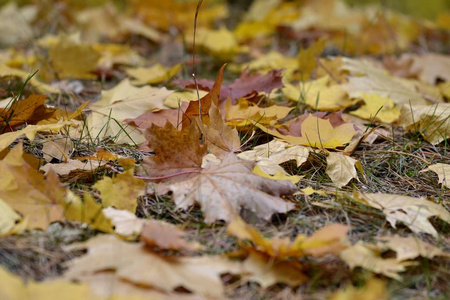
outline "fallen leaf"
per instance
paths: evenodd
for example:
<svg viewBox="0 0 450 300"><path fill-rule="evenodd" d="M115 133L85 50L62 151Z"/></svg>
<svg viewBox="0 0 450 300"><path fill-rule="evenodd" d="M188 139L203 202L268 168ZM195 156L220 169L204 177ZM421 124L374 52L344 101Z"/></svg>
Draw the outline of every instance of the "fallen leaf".
<svg viewBox="0 0 450 300"><path fill-rule="evenodd" d="M294 287L299 285L303 282L307 280L307 278L302 272L302 267L298 262L292 261L283 261L273 260L273 258L257 251L250 250L246 259L242 263L242 268L246 275L244 275L242 279L248 281L254 281L260 284L262 288L266 288L275 284L280 283L286 284Z"/></svg>
<svg viewBox="0 0 450 300"><path fill-rule="evenodd" d="M287 195L293 193L296 189L295 185L288 181L282 181L266 179L257 175L252 172L253 163L241 160L233 154L228 154L219 165L209 164L198 173L193 174L188 178L181 181L171 181L159 184L161 189L172 191L174 200L178 208L186 209L190 206L196 203L200 204L206 223L211 223L215 221L222 220L229 222L238 214L243 207L253 212L258 216L267 220L275 213L285 213L293 208L294 205L279 198L280 195Z"/></svg>
<svg viewBox="0 0 450 300"><path fill-rule="evenodd" d="M176 256L166 257L155 254L142 244L124 242L111 235L100 235L70 248L75 249L87 249L87 254L67 262L68 269L64 277L70 279L82 279L88 275L107 270L113 270L118 278L137 284L148 285L163 291L170 292L177 288L182 287L194 293L212 297L223 297L224 289L219 275L226 273L240 273L240 264L232 262L218 256L188 257Z"/></svg>
<svg viewBox="0 0 450 300"><path fill-rule="evenodd" d="M69 121L64 121L56 123L43 125L29 125L23 129L12 132L5 133L0 135L0 151L4 150L18 138L24 135L31 141L33 141L35 137L38 132L53 131L58 132L62 128L68 125L72 125L73 123Z"/></svg>
<svg viewBox="0 0 450 300"><path fill-rule="evenodd" d="M103 161L89 160L86 162L81 162L80 160L70 159L65 162L59 163L48 163L40 168L40 170L45 172L46 176L50 170L53 170L56 174L61 175L68 175L71 171L78 170L93 172L101 166L106 164L107 162Z"/></svg>
<svg viewBox="0 0 450 300"><path fill-rule="evenodd" d="M304 176L292 175L286 175L284 172L278 171L273 174L269 174L262 170L260 166L256 164L252 172L262 177L274 180L286 180L290 181L294 184L298 183L303 177Z"/></svg>
<svg viewBox="0 0 450 300"><path fill-rule="evenodd" d="M350 142L356 133L356 131L353 124L347 123L334 127L330 122L330 120L316 117L310 114L309 113L305 120L301 124L301 136L285 135L280 133L276 130L265 128L259 124L255 124L264 131L276 137L293 145L303 145L318 148L328 148L333 149L344 146Z"/></svg>
<svg viewBox="0 0 450 300"><path fill-rule="evenodd" d="M144 225L142 231L140 235L140 240L144 242L148 246L166 250L187 251L191 251L200 249L201 245L197 243L192 242L188 242L185 240L186 232L171 224L166 222L154 220L147 220Z"/></svg>
<svg viewBox="0 0 450 300"><path fill-rule="evenodd" d="M163 82L170 79L174 76L182 69L180 64L167 68L160 64L156 64L151 67L147 68L130 68L126 69L127 74L133 78L131 81L132 84L136 85L155 84Z"/></svg>
<svg viewBox="0 0 450 300"><path fill-rule="evenodd" d="M238 44L236 39L231 31L229 31L226 27L222 26L217 30L210 29L203 27L204 28L198 27L195 33L196 34L195 41L195 46L200 48L209 54L215 56L220 59L227 60L231 58L241 50ZM188 45L193 45L193 32L188 32L186 35Z"/></svg>
<svg viewBox="0 0 450 300"><path fill-rule="evenodd" d="M258 167L264 172L270 175L280 172L287 174L285 170L279 165L285 162L292 160L295 160L298 168L308 159L310 151L307 147L296 145L291 145L285 142L277 140L273 140L268 143L256 146L251 150L245 151L241 153L237 154L238 157L249 161L255 161Z"/></svg>
<svg viewBox="0 0 450 300"><path fill-rule="evenodd" d="M419 131L427 141L434 145L438 144L447 139L450 135L450 104L444 103L437 103L439 104L429 106L425 105L415 105L411 107L410 105L405 105L401 107L399 121L399 125L410 131Z"/></svg>
<svg viewBox="0 0 450 300"><path fill-rule="evenodd" d="M46 162L50 162L53 158L63 162L67 162L69 160L70 154L73 151L74 147L72 140L66 136L66 137L61 135L57 135L49 139L47 139L42 148L43 155Z"/></svg>
<svg viewBox="0 0 450 300"><path fill-rule="evenodd" d="M432 53L428 53L420 56L413 56L412 58L413 62L410 68L410 72L417 74L420 80L431 84L435 84L438 79L448 82L450 82L450 57L444 55Z"/></svg>
<svg viewBox="0 0 450 300"><path fill-rule="evenodd" d="M351 114L370 121L377 120L389 124L398 120L400 113L400 109L396 108L392 99L382 97L376 94L366 94L362 93L362 98L365 104L356 110L348 112Z"/></svg>
<svg viewBox="0 0 450 300"><path fill-rule="evenodd" d="M382 249L388 249L392 250L396 252L396 257L397 261L402 261L414 259L420 256L426 258L432 259L436 256L450 257L450 253L444 252L432 245L422 241L416 237L403 237L396 235L391 236L386 236L376 237L376 240L379 241L376 245Z"/></svg>
<svg viewBox="0 0 450 300"><path fill-rule="evenodd" d="M425 232L437 238L438 234L436 230L428 220L431 216L435 216L450 224L450 213L442 206L424 198L417 198L399 195L378 193L370 194L360 194L354 193L354 199L357 201L375 208L382 210L392 227L396 228L396 223L399 221L403 223L412 231L416 233Z"/></svg>
<svg viewBox="0 0 450 300"><path fill-rule="evenodd" d="M11 100L9 105L5 109L0 108L0 129L5 130L9 130L20 125L27 124L34 124L52 114L48 112L48 111L44 104L46 97L45 95L39 95L33 94L28 97L22 100Z"/></svg>
<svg viewBox="0 0 450 300"><path fill-rule="evenodd" d="M332 300L351 300L355 299L374 300L385 300L389 299L389 295L387 290L385 281L374 277L372 277L366 282L364 286L360 287L354 287L353 285L349 285L344 288L337 291L328 299Z"/></svg>
<svg viewBox="0 0 450 300"><path fill-rule="evenodd" d="M21 219L21 216L14 211L8 204L1 199L0 200L0 236L3 236L8 234Z"/></svg>
<svg viewBox="0 0 450 300"><path fill-rule="evenodd" d="M139 218L133 213L127 210L117 209L111 206L102 209L102 212L105 217L109 219L111 223L114 227L114 232L124 237L137 237L142 231L144 225L147 220Z"/></svg>
<svg viewBox="0 0 450 300"><path fill-rule="evenodd" d="M64 208L59 204L63 204L65 189L61 187L56 173L50 173L45 180L43 175L30 166L23 158L23 153L22 144L19 144L10 151L4 159L0 161L0 172L3 178L0 184L0 198L4 201L16 211L28 218L27 229L39 228L44 229L53 222L64 220Z"/></svg>
<svg viewBox="0 0 450 300"><path fill-rule="evenodd" d="M87 224L90 228L102 231L108 233L114 232L111 222L102 212L102 205L98 203L87 193L85 193L83 200L82 200L70 190L67 190L65 196L65 216L67 220L72 221L76 221L81 222Z"/></svg>
<svg viewBox="0 0 450 300"><path fill-rule="evenodd" d="M326 157L327 163L326 174L330 177L333 183L340 188L341 188L349 183L351 179L358 179L357 174L355 166L358 162L357 160L350 157L341 153L335 152L329 152L327 158Z"/></svg>
<svg viewBox="0 0 450 300"><path fill-rule="evenodd" d="M306 82L302 82L296 85L288 84L281 90L283 94L291 100L299 102L304 102L311 108L322 111L330 110L333 111L343 109L352 105L354 101L349 99L346 92L341 85L330 85L330 79L329 75L327 75L315 80Z"/></svg>
<svg viewBox="0 0 450 300"><path fill-rule="evenodd" d="M136 212L137 204L137 198L145 194L146 183L142 180L134 177L134 170L130 169L121 174L119 174L112 178L106 176L101 180L96 182L92 187L100 191L102 203L104 207L113 206L118 209L124 209L134 213Z"/></svg>
<svg viewBox="0 0 450 300"><path fill-rule="evenodd" d="M210 122L209 126L199 121L197 123L202 133L206 143L208 149L211 153L220 158L235 152L239 150L241 145L240 138L236 129L229 126L225 123L217 106L213 102L209 111Z"/></svg>
<svg viewBox="0 0 450 300"><path fill-rule="evenodd" d="M164 101L164 105L168 107L173 109L177 109L182 108L180 109L184 112L185 111L187 107L187 103L186 102L194 101L200 99L205 96L208 92L200 89L200 86L198 91L196 88L192 89L188 89L176 91L170 94ZM211 87L211 89L214 83L212 80ZM209 88L208 91L210 90ZM221 94L222 96L222 91Z"/></svg>
<svg viewBox="0 0 450 300"><path fill-rule="evenodd" d="M277 237L270 239L265 238L257 229L247 224L241 218L236 218L227 226L227 232L242 241L248 240L254 244L250 247L271 257L285 260L294 257L302 257L306 255L310 255L318 257L328 254L333 254L338 255L341 251L347 247L348 240L346 236L350 228L347 226L339 224L331 224L320 229L311 236L307 237L301 234L297 235L293 242L288 238L279 238Z"/></svg>
<svg viewBox="0 0 450 300"><path fill-rule="evenodd" d="M298 59L298 68L300 72L302 81L311 77L311 73L316 69L317 65L317 60L325 48L327 41L325 38L321 38L309 47L310 48L304 49L305 48L300 49L297 59Z"/></svg>
<svg viewBox="0 0 450 300"><path fill-rule="evenodd" d="M448 188L450 188L450 165L448 164L437 163L429 166L425 169L419 172L433 171L437 174L439 179L438 183L442 184Z"/></svg>
<svg viewBox="0 0 450 300"><path fill-rule="evenodd" d="M384 69L378 67L367 61L359 61L355 59L346 58L342 58L344 62L342 68L349 71L353 74L358 76L350 76L348 79L348 83L343 85L343 86L351 98L359 98L363 96L363 94L376 94L384 98L390 98L395 104L400 105L406 104L419 105L426 104L425 100L411 85L405 84L407 83L399 78L390 76Z"/></svg>
<svg viewBox="0 0 450 300"><path fill-rule="evenodd" d="M180 173L199 172L202 162L202 158L206 153L206 147L200 143L200 134L197 126L193 125L180 131L176 129L168 122L165 127L160 127L153 125L145 132L148 147L155 151L155 156L145 157L143 163L146 170L143 175L155 177L168 176L176 175Z"/></svg>
<svg viewBox="0 0 450 300"><path fill-rule="evenodd" d="M175 109L163 109L159 111L153 112L148 112L143 114L136 118L132 119L126 119L123 121L129 123L134 126L138 127L142 130L150 128L153 124L159 127L164 127L168 123L172 124L176 128L181 127L181 121L183 117L183 114L186 110L188 106L188 103L182 102L179 108ZM170 94L173 95L174 93Z"/></svg>
<svg viewBox="0 0 450 300"><path fill-rule="evenodd" d="M208 114L211 107L211 102L218 106L218 101L219 101L221 85L223 81L223 71L226 65L224 64L220 69L213 87L210 92L199 100L190 102L184 114L183 113L182 126L183 128L188 127L192 122L195 117L197 117L205 124L209 124L209 116Z"/></svg>
<svg viewBox="0 0 450 300"><path fill-rule="evenodd" d="M18 77L25 81L33 74L19 69L8 67L6 64L2 63L0 65L0 77L6 77L10 76L14 77ZM53 87L40 81L35 77L31 77L31 79L29 79L30 84L34 86L40 91L46 93L61 93L60 89L56 88Z"/></svg>
<svg viewBox="0 0 450 300"><path fill-rule="evenodd" d="M400 272L404 272L407 266L415 265L411 262L401 262L394 258L382 258L379 252L366 246L363 242L358 242L358 243L342 251L340 255L341 259L348 264L351 269L357 267L361 267L370 271L401 281L402 279L400 275L397 274Z"/></svg>
<svg viewBox="0 0 450 300"><path fill-rule="evenodd" d="M49 58L54 69L60 78L71 78L94 79L97 77L92 73L95 69L100 56L91 45L76 43L68 38L61 38L58 42L50 47L48 51Z"/></svg>

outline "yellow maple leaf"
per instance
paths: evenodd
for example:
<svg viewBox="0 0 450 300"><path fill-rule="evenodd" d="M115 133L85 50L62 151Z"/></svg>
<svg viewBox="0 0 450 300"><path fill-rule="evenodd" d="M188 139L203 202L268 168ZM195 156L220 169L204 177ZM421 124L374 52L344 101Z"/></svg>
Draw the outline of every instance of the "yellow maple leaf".
<svg viewBox="0 0 450 300"><path fill-rule="evenodd" d="M137 204L137 197L144 195L145 191L146 183L142 180L134 177L134 170L130 169L112 178L108 177L105 177L101 180L95 183L94 188L100 191L101 195L102 203L104 207L114 206L118 209L124 209L134 213L136 212Z"/></svg>
<svg viewBox="0 0 450 300"><path fill-rule="evenodd" d="M353 124L349 123L343 124L333 128L329 120L316 117L310 114L301 124L301 130L302 136L300 137L289 135L283 135L276 130L267 128L258 123L255 125L264 131L276 137L293 145L303 145L318 148L326 148L333 149L344 146L350 142L356 133L356 131Z"/></svg>
<svg viewBox="0 0 450 300"><path fill-rule="evenodd" d="M173 66L169 68L157 63L151 67L147 68L130 68L126 69L127 74L133 78L131 81L132 84L136 85L155 84L160 83L172 78L174 76L181 70L181 65L179 64Z"/></svg>
<svg viewBox="0 0 450 300"><path fill-rule="evenodd" d="M390 123L394 122L398 120L400 113L400 109L396 108L394 103L392 99L383 97L377 94L368 94L362 93L362 99L364 100L365 104L356 110L350 112L350 114L360 117L360 118L372 121L374 118L384 123Z"/></svg>

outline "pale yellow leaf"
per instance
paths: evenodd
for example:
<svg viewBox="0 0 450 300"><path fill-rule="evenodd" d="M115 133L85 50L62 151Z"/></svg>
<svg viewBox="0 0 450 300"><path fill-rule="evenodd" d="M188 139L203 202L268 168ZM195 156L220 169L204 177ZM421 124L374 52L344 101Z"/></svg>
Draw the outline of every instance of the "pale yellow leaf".
<svg viewBox="0 0 450 300"><path fill-rule="evenodd" d="M357 174L355 166L357 160L350 157L341 153L335 152L329 152L327 159L327 164L326 173L331 179L334 184L340 188L348 184L352 178L357 179Z"/></svg>
<svg viewBox="0 0 450 300"><path fill-rule="evenodd" d="M300 181L303 177L304 176L292 175L286 175L284 172L278 171L273 174L269 174L262 170L260 166L256 165L253 170L253 174L254 173L265 178L266 178L274 180L288 180L295 184Z"/></svg>
<svg viewBox="0 0 450 300"><path fill-rule="evenodd" d="M51 169L57 174L60 175L66 175L75 170L80 170L85 171L92 172L101 166L106 164L106 161L88 160L87 162L83 162L79 160L70 159L66 162L60 163L48 163L40 168L40 170L45 172L46 175Z"/></svg>
<svg viewBox="0 0 450 300"><path fill-rule="evenodd" d="M441 183L448 188L450 188L450 165L448 164L438 163L429 166L425 169L420 172L431 171L432 171L436 173L437 174L439 179L439 183Z"/></svg>
<svg viewBox="0 0 450 300"><path fill-rule="evenodd" d="M385 123L389 124L398 120L400 113L400 109L396 108L392 100L393 99L381 97L377 94L368 94L362 93L362 99L364 100L365 104L356 110L350 112L350 114L354 115L367 120L371 121L375 119Z"/></svg>
<svg viewBox="0 0 450 300"><path fill-rule="evenodd" d="M5 202L0 198L0 236L2 236L8 234L13 228L16 224L21 218L21 216L17 213Z"/></svg>
<svg viewBox="0 0 450 300"><path fill-rule="evenodd" d="M429 221L428 218L435 216L450 224L450 213L442 206L424 198L417 198L399 195L378 193L370 194L360 194L354 193L354 199L357 201L378 209L382 210L392 227L396 228L396 223L399 221L403 223L412 231L416 233L426 232L437 238L438 234L436 230Z"/></svg>
<svg viewBox="0 0 450 300"><path fill-rule="evenodd" d="M176 75L181 69L181 65L179 64L173 66L169 68L166 67L157 63L151 67L147 68L130 68L126 69L127 74L134 79L130 80L132 84L136 85L155 84L163 82L170 79Z"/></svg>

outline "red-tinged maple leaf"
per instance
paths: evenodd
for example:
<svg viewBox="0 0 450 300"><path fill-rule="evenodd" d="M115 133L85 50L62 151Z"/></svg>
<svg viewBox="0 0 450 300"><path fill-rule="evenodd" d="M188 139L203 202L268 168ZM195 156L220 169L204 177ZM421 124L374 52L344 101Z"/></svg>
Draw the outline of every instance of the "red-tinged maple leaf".
<svg viewBox="0 0 450 300"><path fill-rule="evenodd" d="M223 81L223 71L226 65L223 65L220 69L217 77L213 87L209 93L199 100L190 102L183 116L182 127L184 128L190 125L192 121L195 117L200 117L203 123L209 124L209 111L211 107L211 103L215 103L217 107L220 95L220 88Z"/></svg>
<svg viewBox="0 0 450 300"><path fill-rule="evenodd" d="M206 147L200 143L200 133L196 125L178 131L172 124L167 123L165 127L160 127L153 125L145 132L147 142L147 147L153 150L156 155L144 158L143 162L146 170L145 175L154 177L169 176L177 174L181 172L186 173L197 171L199 172L203 157L206 153Z"/></svg>
<svg viewBox="0 0 450 300"><path fill-rule="evenodd" d="M160 127L164 127L167 122L171 123L176 129L180 123L183 117L183 114L186 110L189 104L186 102L182 102L179 109L165 109L155 112L147 112L134 119L125 119L124 122L127 122L134 126L138 127L141 129L145 129L150 128L153 124Z"/></svg>
<svg viewBox="0 0 450 300"><path fill-rule="evenodd" d="M261 92L269 93L275 89L284 87L282 80L282 69L275 69L271 70L266 74L262 74L258 73L254 74L250 74L249 70L245 69L241 74L240 77L228 86L222 86L220 90L220 95L219 102L221 103L230 98L231 104L235 105L238 99L243 97L247 98L251 98ZM213 86L214 82L210 80L201 79L197 81L197 88L204 90L211 90ZM174 82L183 88L196 88L196 83L192 80L177 80Z"/></svg>
<svg viewBox="0 0 450 300"><path fill-rule="evenodd" d="M244 161L240 159L232 153L223 159L219 165L209 164L199 172L182 181L175 181L175 177L157 184L157 190L162 191L172 191L174 200L178 208L185 209L196 203L200 204L207 224L215 221L222 220L229 222L240 212L241 208L245 208L253 212L258 216L267 220L275 213L285 213L290 210L293 209L294 205L281 199L280 196L291 194L298 189L292 182L288 181L271 180L257 175L252 172L254 166L253 162Z"/></svg>

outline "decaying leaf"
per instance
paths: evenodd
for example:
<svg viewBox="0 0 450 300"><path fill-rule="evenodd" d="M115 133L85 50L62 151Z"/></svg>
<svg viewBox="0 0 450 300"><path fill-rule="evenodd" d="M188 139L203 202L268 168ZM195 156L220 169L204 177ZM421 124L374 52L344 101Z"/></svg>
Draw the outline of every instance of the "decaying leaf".
<svg viewBox="0 0 450 300"><path fill-rule="evenodd" d="M412 106L406 105L402 106L400 111L399 124L409 131L418 131L423 135L426 140L435 145L449 138L450 134L450 104L446 103L439 103L435 105L416 105Z"/></svg>
<svg viewBox="0 0 450 300"><path fill-rule="evenodd" d="M178 208L186 209L190 206L196 203L200 204L205 218L205 222L210 223L219 220L223 220L229 223L240 211L242 207L254 212L259 218L268 219L275 213L285 213L293 208L293 204L283 200L278 196L292 194L296 189L295 185L288 181L282 181L272 180L258 176L252 172L253 163L241 160L233 154L228 154L219 165L209 164L198 173L193 174L188 178L181 181L170 182L157 184L163 189L173 191L173 198Z"/></svg>
<svg viewBox="0 0 450 300"><path fill-rule="evenodd" d="M352 178L357 179L357 174L355 166L358 162L357 160L350 157L341 153L335 152L329 152L327 158L327 164L326 173L331 179L334 184L340 188L348 184Z"/></svg>
<svg viewBox="0 0 450 300"><path fill-rule="evenodd" d="M277 238L267 239L255 228L247 224L241 218L237 218L228 225L227 232L242 241L247 240L251 241L255 250L261 252L278 259L287 259L291 257L301 257L307 255L318 256L322 256L326 254L338 254L347 247L347 234L350 228L347 226L339 224L332 224L324 227L317 231L310 237L300 234L291 242L289 238Z"/></svg>
<svg viewBox="0 0 450 300"><path fill-rule="evenodd" d="M177 74L181 69L181 65L176 65L170 68L167 68L159 64L156 64L151 67L147 68L130 68L126 70L128 75L129 75L135 79L130 82L136 85L153 84L160 83L165 81L171 78Z"/></svg>
<svg viewBox="0 0 450 300"><path fill-rule="evenodd" d="M437 237L438 233L428 220L431 216L435 216L450 224L450 213L442 206L424 198L417 198L399 195L378 193L368 194L362 194L354 193L354 199L357 201L378 209L382 210L392 227L396 228L396 223L400 221L414 232L417 233L425 232Z"/></svg>
<svg viewBox="0 0 450 300"><path fill-rule="evenodd" d="M221 274L229 273L240 274L240 264L232 262L224 258L211 256L195 257L170 256L166 257L155 254L142 244L124 242L111 235L101 235L74 246L78 249L88 249L88 254L65 263L69 270L65 273L64 278L83 280L86 276L104 271L113 270L117 278L137 284L151 286L160 290L170 292L177 288L181 287L198 294L213 297L223 297L224 289L220 278Z"/></svg>
<svg viewBox="0 0 450 300"><path fill-rule="evenodd" d="M42 151L44 155L45 162L49 162L54 158L60 161L68 162L70 154L73 150L73 143L70 138L59 135L47 140L47 141L43 146Z"/></svg>
<svg viewBox="0 0 450 300"><path fill-rule="evenodd" d="M113 206L118 209L124 209L134 213L136 212L137 204L137 198L145 194L145 189L146 185L144 181L134 177L134 170L130 169L121 174L116 175L115 178L105 177L101 180L96 182L93 188L99 190L101 194L102 203L104 207Z"/></svg>
<svg viewBox="0 0 450 300"><path fill-rule="evenodd" d="M448 188L450 188L450 165L448 164L438 163L429 166L425 169L420 172L430 171L434 171L438 176L439 182Z"/></svg>
<svg viewBox="0 0 450 300"><path fill-rule="evenodd" d="M388 277L393 278L397 280L401 280L401 276L397 273L405 271L407 266L415 265L413 262L408 262L398 261L394 258L382 258L378 250L376 249L372 249L361 242L360 242L342 251L340 255L341 259L347 263L352 269L356 267L361 267L376 273L382 274Z"/></svg>
<svg viewBox="0 0 450 300"><path fill-rule="evenodd" d="M169 223L161 221L153 220L147 220L144 225L140 237L141 241L145 242L146 245L152 247L156 247L160 249L174 250L181 251L185 250L186 251L198 250L202 246L197 243L188 243L185 239L186 233L182 230L175 226Z"/></svg>
<svg viewBox="0 0 450 300"><path fill-rule="evenodd" d="M441 250L430 244L422 241L419 238L411 236L409 237L403 237L396 235L391 236L381 236L376 238L379 242L376 244L382 249L388 249L392 250L396 252L396 257L397 261L402 261L414 259L420 256L426 258L433 259L435 256L450 257L450 253L441 251Z"/></svg>
<svg viewBox="0 0 450 300"><path fill-rule="evenodd" d="M107 163L103 161L91 160L86 161L88 162L83 162L79 160L69 159L68 161L61 163L48 163L40 168L40 170L45 172L46 175L51 169L57 174L60 175L66 175L75 170L79 170L91 172L95 171L98 168Z"/></svg>

